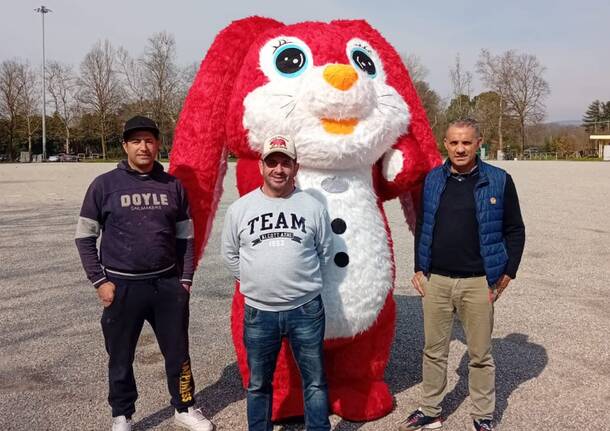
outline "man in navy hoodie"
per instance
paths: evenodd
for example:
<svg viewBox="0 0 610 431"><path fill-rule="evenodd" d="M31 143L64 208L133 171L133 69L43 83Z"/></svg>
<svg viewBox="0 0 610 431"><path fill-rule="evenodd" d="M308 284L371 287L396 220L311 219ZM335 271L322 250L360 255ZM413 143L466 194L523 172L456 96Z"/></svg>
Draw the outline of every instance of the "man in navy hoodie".
<svg viewBox="0 0 610 431"><path fill-rule="evenodd" d="M164 356L168 387L175 412L174 419L177 425L195 431L211 431L214 425L194 408L194 386L188 348L189 300L194 269L193 248L193 229L186 193L178 179L164 172L163 166L156 160L160 147L159 130L155 122L146 117L136 116L124 123L123 148L127 156L115 169L96 178L89 187L82 206L76 232L76 243L86 275L95 288L103 309L101 323L109 360L109 403L112 408L113 431L130 431L136 400L138 395L132 367L136 346L144 321L148 321L154 330L161 351ZM99 255L96 243L101 231Z"/></svg>

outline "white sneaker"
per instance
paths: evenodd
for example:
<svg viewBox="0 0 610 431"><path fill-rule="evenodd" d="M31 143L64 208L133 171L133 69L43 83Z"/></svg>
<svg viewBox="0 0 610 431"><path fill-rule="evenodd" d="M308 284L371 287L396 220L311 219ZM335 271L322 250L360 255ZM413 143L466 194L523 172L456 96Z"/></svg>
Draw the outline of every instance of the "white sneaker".
<svg viewBox="0 0 610 431"><path fill-rule="evenodd" d="M175 411L174 420L175 424L179 426L187 429L191 431L214 431L214 425L203 415L199 409L194 409L193 407L189 407L187 412L180 413L177 411Z"/></svg>
<svg viewBox="0 0 610 431"><path fill-rule="evenodd" d="M132 423L131 419L127 420L125 416L117 416L119 417L114 417L113 420L112 431L131 431L132 427Z"/></svg>

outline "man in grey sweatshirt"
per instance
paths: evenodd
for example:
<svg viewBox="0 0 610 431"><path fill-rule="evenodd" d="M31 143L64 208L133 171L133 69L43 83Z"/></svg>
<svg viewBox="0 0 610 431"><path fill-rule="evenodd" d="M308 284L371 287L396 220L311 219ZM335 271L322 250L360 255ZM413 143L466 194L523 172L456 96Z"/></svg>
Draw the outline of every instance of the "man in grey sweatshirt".
<svg viewBox="0 0 610 431"><path fill-rule="evenodd" d="M240 291L245 296L244 337L250 373L247 397L247 417L250 431L271 431L272 382L276 361L280 350L282 337L287 338L301 373L304 393L306 426L308 431L330 430L327 385L323 367L323 345L325 322L324 309L320 295L323 284L321 268L331 259L332 247L330 222L324 206L312 196L295 187L294 180L298 170L295 145L287 137L275 136L265 141L259 166L263 179L263 186L245 195L230 206L225 217L222 241L222 255L230 271L240 283Z"/></svg>

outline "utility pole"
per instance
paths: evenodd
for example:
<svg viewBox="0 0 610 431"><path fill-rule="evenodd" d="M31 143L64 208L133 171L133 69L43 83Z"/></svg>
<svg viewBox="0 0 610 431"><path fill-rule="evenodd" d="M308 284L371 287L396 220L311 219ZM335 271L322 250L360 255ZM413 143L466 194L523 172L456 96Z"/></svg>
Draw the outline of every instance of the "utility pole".
<svg viewBox="0 0 610 431"><path fill-rule="evenodd" d="M34 9L36 12L41 14L42 18L42 96L43 100L42 107L42 158L45 162L47 158L46 149L46 76L45 53L45 33L44 18L46 13L53 12L43 5L41 7Z"/></svg>

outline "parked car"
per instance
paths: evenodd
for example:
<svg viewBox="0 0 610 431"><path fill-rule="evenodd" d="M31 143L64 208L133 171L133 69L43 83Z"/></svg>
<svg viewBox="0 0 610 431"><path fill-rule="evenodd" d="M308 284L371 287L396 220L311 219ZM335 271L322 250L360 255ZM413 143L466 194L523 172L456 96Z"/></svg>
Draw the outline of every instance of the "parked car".
<svg viewBox="0 0 610 431"><path fill-rule="evenodd" d="M531 147L524 150L523 155L525 159L531 159L536 157L540 152L538 148L534 147Z"/></svg>
<svg viewBox="0 0 610 431"><path fill-rule="evenodd" d="M48 163L49 162L59 162L60 160L60 156L58 155L52 155L47 158Z"/></svg>
<svg viewBox="0 0 610 431"><path fill-rule="evenodd" d="M59 155L59 161L64 162L78 162L79 160L78 156L73 154L69 154L61 153Z"/></svg>

